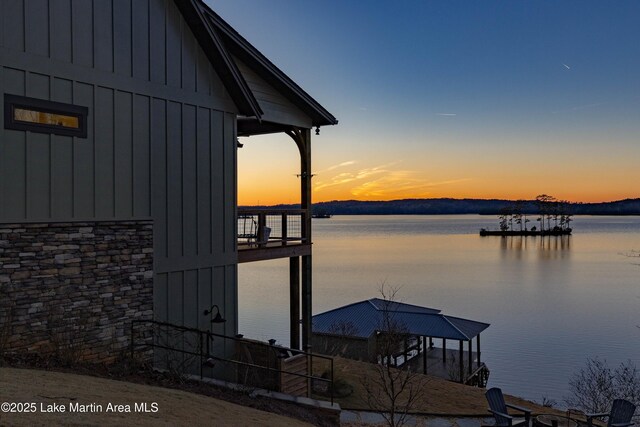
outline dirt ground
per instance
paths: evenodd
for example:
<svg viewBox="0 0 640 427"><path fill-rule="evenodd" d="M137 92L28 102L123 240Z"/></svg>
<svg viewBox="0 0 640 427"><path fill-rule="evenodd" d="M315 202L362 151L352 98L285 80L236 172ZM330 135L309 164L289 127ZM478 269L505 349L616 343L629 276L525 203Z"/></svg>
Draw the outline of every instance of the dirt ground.
<svg viewBox="0 0 640 427"><path fill-rule="evenodd" d="M423 383L424 392L420 401L416 403L413 412L436 414L476 416L482 417L488 416L486 399L484 395L485 389L463 385L432 376L419 375ZM350 396L335 399L343 409L367 409L365 398L366 394L362 379L368 376L375 375L375 365L337 357L333 360L335 364L335 378L344 380L353 387L354 391ZM509 403L529 408L535 413L553 413L564 414L564 412L557 411L516 397L505 395L505 400Z"/></svg>
<svg viewBox="0 0 640 427"><path fill-rule="evenodd" d="M73 370L87 375L46 370L9 368L0 368L0 402L35 403L37 412L16 414L0 412L0 425L131 425L136 426L155 425L278 426L326 425L326 423L308 414L306 410L296 405L264 399L253 399L246 395L214 388L195 382L180 383L168 382L153 376L135 375L129 377L108 371L93 371ZM483 389L462 385L434 377L419 375L424 392L411 412L447 416L469 416L488 417L487 405ZM335 400L344 409L367 410L366 395L362 379L375 374L375 366L371 364L335 357L335 379L345 381L353 390L353 394ZM564 413L522 399L506 395L506 400L510 403L530 408L535 413ZM78 404L89 405L93 403L96 412L70 413L71 406ZM131 412L108 412L108 403L128 405ZM157 403L157 412L135 412L135 403L147 403L148 410L153 411L152 403ZM42 410L54 404L63 405L66 413L43 413ZM125 381L112 381L109 377L119 378ZM329 396L315 396L327 400ZM97 405L102 405L99 413Z"/></svg>
<svg viewBox="0 0 640 427"><path fill-rule="evenodd" d="M27 403L36 403L36 413L12 413L0 412L0 425L48 426L53 425L150 426L177 425L254 426L307 426L311 425L298 420L201 395L172 389L59 372L10 368L0 368L0 402ZM69 413L71 404L89 405L93 403L102 406L102 411L93 413ZM109 403L129 406L130 412L107 412ZM66 409L65 413L44 413L40 411L54 404L58 404ZM146 403L148 411L153 411L152 403L157 403L157 412L135 412L135 403ZM126 406L119 409L127 410Z"/></svg>

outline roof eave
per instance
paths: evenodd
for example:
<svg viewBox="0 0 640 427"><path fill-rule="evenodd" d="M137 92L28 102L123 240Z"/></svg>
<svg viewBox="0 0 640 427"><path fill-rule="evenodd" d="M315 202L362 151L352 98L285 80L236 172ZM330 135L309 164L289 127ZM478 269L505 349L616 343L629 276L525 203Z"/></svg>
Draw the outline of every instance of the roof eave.
<svg viewBox="0 0 640 427"><path fill-rule="evenodd" d="M209 17L219 31L222 38L229 42L227 46L240 59L255 66L255 70L269 83L278 89L292 102L312 119L313 126L335 125L339 122L334 116L314 99L254 47L219 16L207 6L203 5Z"/></svg>
<svg viewBox="0 0 640 427"><path fill-rule="evenodd" d="M177 6L190 28L196 36L205 54L231 96L240 113L246 116L256 117L259 121L264 113L238 68L230 56L215 29L210 26L206 18L198 0L174 0Z"/></svg>

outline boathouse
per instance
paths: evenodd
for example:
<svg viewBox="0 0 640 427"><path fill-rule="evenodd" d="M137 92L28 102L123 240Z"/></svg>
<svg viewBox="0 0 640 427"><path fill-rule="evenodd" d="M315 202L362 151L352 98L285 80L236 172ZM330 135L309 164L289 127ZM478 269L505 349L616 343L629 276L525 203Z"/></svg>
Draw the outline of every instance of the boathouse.
<svg viewBox="0 0 640 427"><path fill-rule="evenodd" d="M481 360L480 333L489 327L489 324L442 314L440 310L376 298L344 306L313 316L313 348L318 352L334 356L339 356L376 363L391 364L398 367L409 364L414 370L469 384L485 386L489 371ZM394 346L390 351L383 351L384 343L388 343L388 335L395 335ZM447 349L447 342L457 343L457 348ZM441 344L440 348L435 347L434 339L438 339ZM475 338L477 351L473 351L472 342ZM468 344L465 352L464 342Z"/></svg>
<svg viewBox="0 0 640 427"><path fill-rule="evenodd" d="M129 345L131 320L147 319L208 331L233 338L238 332L238 263L285 257L290 259L291 346L310 347L311 323L311 134L322 126L336 124L338 120L200 0L13 0L0 2L0 318L3 350L46 353L71 344L88 360L110 360ZM285 211L238 211L236 194L238 137L275 133L293 141L300 153L300 209ZM248 221L256 225L252 232L238 237L238 224ZM232 353L234 344L218 341L219 354Z"/></svg>

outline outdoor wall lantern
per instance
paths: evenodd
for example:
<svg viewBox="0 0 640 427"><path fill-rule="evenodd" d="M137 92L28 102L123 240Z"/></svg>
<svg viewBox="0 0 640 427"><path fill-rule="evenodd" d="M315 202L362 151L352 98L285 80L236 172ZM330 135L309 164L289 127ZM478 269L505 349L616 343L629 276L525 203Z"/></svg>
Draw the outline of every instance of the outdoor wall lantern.
<svg viewBox="0 0 640 427"><path fill-rule="evenodd" d="M223 318L220 313L220 309L219 309L218 305L214 304L210 309L204 311L204 315L211 315L211 323L223 323L227 320ZM213 313L214 307L216 311L216 315L214 317Z"/></svg>

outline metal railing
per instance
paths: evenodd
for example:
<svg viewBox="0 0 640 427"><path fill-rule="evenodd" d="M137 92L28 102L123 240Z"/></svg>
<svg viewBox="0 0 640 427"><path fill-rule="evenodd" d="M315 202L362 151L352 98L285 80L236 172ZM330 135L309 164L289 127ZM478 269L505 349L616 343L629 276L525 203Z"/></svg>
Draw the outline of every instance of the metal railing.
<svg viewBox="0 0 640 427"><path fill-rule="evenodd" d="M465 384L482 388L485 388L487 384L490 372L487 366L482 362L479 367L465 379Z"/></svg>
<svg viewBox="0 0 640 427"><path fill-rule="evenodd" d="M183 371L198 364L200 379L211 376L205 374L204 369L218 362L235 366L236 383L282 392L282 379L286 375L307 380L307 396L316 384L325 384L332 405L334 401L334 363L333 358L326 356L253 340L237 337L233 337L189 327L181 326L165 322L150 320L136 319L131 321L130 354L133 359L136 352L150 354L155 348L190 357L179 362L177 370ZM235 348L231 357L215 354L213 347L214 339L233 342ZM282 368L286 361L302 358L306 360L305 373L290 371ZM328 378L313 374L314 359L319 359L328 365ZM263 372L263 375L256 375L256 372ZM244 378L240 373L242 367Z"/></svg>
<svg viewBox="0 0 640 427"><path fill-rule="evenodd" d="M299 244L309 242L304 229L307 211L302 209L249 209L239 208L237 221L238 231L238 250L260 247L272 246L274 245L285 246L289 244Z"/></svg>

